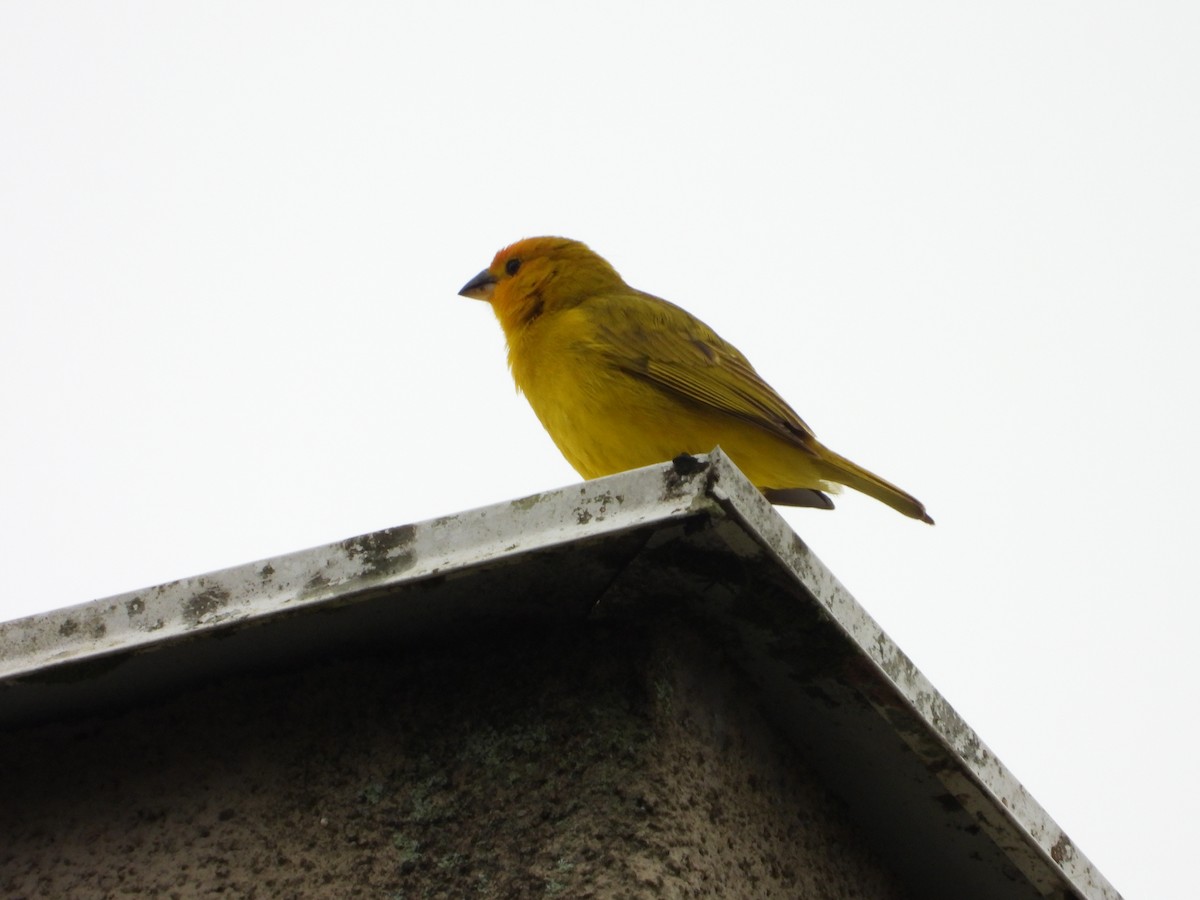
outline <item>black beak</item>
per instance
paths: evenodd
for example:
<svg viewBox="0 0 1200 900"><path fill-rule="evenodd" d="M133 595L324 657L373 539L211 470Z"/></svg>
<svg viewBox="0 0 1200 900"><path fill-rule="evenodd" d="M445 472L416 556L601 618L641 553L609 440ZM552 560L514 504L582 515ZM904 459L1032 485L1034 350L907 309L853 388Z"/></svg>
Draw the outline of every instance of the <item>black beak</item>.
<svg viewBox="0 0 1200 900"><path fill-rule="evenodd" d="M474 299L489 300L496 284L496 279L486 268L464 285L458 293L462 296Z"/></svg>

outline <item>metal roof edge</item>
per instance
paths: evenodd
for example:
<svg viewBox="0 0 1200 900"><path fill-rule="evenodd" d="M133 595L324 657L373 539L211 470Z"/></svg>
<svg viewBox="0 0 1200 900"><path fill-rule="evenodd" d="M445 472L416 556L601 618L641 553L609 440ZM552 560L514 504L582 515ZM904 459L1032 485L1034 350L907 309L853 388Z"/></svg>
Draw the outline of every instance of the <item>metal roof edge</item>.
<svg viewBox="0 0 1200 900"><path fill-rule="evenodd" d="M709 456L711 493L714 499L790 572L894 690L896 695L936 740L937 747L959 761L977 790L973 790L952 770L937 771L950 793L959 799L1002 847L1008 837L988 813L998 810L1008 825L1016 830L1038 863L1052 865L1083 897L1107 900L1120 900L1121 896L946 700L785 521L719 449ZM926 737L897 727L897 732L919 756L931 763L931 748ZM1035 883L1044 883L1031 864L1009 842L1008 853ZM885 718L892 718L887 702L872 696L871 701Z"/></svg>
<svg viewBox="0 0 1200 900"><path fill-rule="evenodd" d="M340 541L0 623L0 680L13 679L52 667L134 650L209 631L368 592L376 593L405 582L429 578L461 568L667 520L691 516L705 509L720 511L707 492L703 466L673 466L656 465L421 522L390 528Z"/></svg>
<svg viewBox="0 0 1200 900"><path fill-rule="evenodd" d="M863 680L855 687L1032 884L1047 896L1061 897L1068 890L1090 900L1119 900L1120 896L926 678L718 448L705 457L689 457L414 524L397 527L0 624L0 681L14 685L59 667L196 637L302 610L343 604L418 582L608 535L705 516L721 521L720 534L749 559L768 557L780 567L780 576L798 584L849 643L851 658L861 655Z"/></svg>

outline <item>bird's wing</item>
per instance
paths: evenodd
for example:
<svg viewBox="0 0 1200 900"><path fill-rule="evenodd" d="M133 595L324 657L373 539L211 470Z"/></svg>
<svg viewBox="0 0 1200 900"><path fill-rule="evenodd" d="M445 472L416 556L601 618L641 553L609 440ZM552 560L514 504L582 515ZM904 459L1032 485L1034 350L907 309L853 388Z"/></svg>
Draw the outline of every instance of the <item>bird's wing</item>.
<svg viewBox="0 0 1200 900"><path fill-rule="evenodd" d="M596 318L610 364L654 386L720 412L749 421L807 450L815 435L802 419L758 374L739 351L690 314L664 300L640 292L635 296L603 299L604 313Z"/></svg>

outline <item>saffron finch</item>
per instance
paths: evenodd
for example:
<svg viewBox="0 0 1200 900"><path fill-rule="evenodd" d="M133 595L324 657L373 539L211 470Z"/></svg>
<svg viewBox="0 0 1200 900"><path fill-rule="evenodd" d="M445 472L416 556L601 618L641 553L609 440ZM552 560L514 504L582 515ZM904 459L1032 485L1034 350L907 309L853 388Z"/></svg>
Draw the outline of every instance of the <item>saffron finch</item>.
<svg viewBox="0 0 1200 900"><path fill-rule="evenodd" d="M681 307L628 286L609 263L580 242L558 237L526 238L498 252L491 264L459 290L462 296L490 301L506 337L510 370L517 385L564 456L584 478L590 479L720 447L773 504L833 508L824 491L837 492L839 484L854 488L909 516L933 524L922 503L906 492L825 447L791 407L759 375L738 350Z"/></svg>

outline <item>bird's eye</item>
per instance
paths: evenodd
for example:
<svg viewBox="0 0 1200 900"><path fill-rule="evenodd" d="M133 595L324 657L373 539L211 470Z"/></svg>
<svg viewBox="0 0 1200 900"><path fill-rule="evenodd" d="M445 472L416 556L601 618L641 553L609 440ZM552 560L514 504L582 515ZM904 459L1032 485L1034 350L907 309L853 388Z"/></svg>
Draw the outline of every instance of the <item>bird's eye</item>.
<svg viewBox="0 0 1200 900"><path fill-rule="evenodd" d="M505 266L505 270L509 276L515 275L520 268L521 262L519 258L513 258L508 260Z"/></svg>

